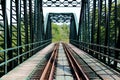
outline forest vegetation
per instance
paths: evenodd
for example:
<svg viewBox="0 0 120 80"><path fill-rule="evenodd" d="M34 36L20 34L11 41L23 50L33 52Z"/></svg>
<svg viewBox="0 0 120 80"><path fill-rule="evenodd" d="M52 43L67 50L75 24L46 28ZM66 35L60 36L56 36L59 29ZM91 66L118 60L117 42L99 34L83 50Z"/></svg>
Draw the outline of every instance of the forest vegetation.
<svg viewBox="0 0 120 80"><path fill-rule="evenodd" d="M52 23L52 42L57 42L61 41L65 42L69 42L69 25L65 24L57 25L59 24Z"/></svg>

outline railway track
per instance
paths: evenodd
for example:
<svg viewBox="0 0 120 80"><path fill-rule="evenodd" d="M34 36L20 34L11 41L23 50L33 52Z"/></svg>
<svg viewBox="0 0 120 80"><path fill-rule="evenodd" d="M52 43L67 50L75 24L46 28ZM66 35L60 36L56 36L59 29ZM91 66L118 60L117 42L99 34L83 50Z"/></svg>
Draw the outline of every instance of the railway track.
<svg viewBox="0 0 120 80"><path fill-rule="evenodd" d="M56 46L55 47L48 62L45 68L44 69L44 70L40 78L40 80L53 80L55 68L55 65L58 53L59 43L58 43L54 45Z"/></svg>
<svg viewBox="0 0 120 80"><path fill-rule="evenodd" d="M71 51L67 44L63 43L63 47L68 59L70 65L75 76L75 78L74 76L75 80L89 80L89 79L82 69L79 65L79 64L76 60L74 56L73 56Z"/></svg>
<svg viewBox="0 0 120 80"><path fill-rule="evenodd" d="M92 80L91 79L86 73L82 67L81 67L79 62L77 58L76 60L76 55L73 55L73 51L71 49L67 44L63 43L56 43L54 47L54 49L52 53L51 54L51 55L47 61L43 63L44 65L43 67L42 65L41 72L38 72L38 70L36 70L37 74L36 77L38 74L39 78L38 79L32 78L30 79L35 80L62 80L60 79L62 78L57 78L58 76L57 72L58 74L59 72L57 71L59 67L60 68L62 69L61 66L65 68L70 68L69 69L71 70L67 72L69 72L69 75L66 75L72 77L68 80ZM63 57L67 58L65 60L67 60L68 64L67 67L65 67L67 66L62 64L64 63L60 64L58 61L58 59L62 57L58 56L58 54L61 55L66 55ZM62 72L65 74L62 74L63 77L66 76L65 71ZM62 51L63 50L61 54L60 49L59 47L62 47ZM68 79L61 79L63 80L67 80ZM98 80L98 75L96 79ZM58 66L56 65L60 65L60 67ZM64 60L62 61L64 62ZM100 78L99 80L101 80ZM34 78L34 75L33 76Z"/></svg>

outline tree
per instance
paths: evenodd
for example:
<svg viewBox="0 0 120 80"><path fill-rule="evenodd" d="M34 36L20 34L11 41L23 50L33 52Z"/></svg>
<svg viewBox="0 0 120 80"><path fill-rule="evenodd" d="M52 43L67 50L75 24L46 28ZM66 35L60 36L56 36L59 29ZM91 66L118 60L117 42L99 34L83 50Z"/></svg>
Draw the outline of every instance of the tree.
<svg viewBox="0 0 120 80"><path fill-rule="evenodd" d="M52 23L52 41L54 42L63 41L68 42L69 34L69 29L68 25L65 24L59 25Z"/></svg>

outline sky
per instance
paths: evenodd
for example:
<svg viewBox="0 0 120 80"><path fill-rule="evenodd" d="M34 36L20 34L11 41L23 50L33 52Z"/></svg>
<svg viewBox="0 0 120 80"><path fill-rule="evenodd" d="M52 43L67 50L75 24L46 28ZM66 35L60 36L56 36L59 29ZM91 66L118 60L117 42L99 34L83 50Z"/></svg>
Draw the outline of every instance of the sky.
<svg viewBox="0 0 120 80"><path fill-rule="evenodd" d="M77 18L78 22L79 21L80 11L80 7L69 7L71 8L67 7L43 7L43 9L44 17L45 17L47 13L72 13L76 14Z"/></svg>
<svg viewBox="0 0 120 80"><path fill-rule="evenodd" d="M77 18L78 22L79 21L80 11L80 7L43 7L43 11L44 17L45 18L47 13L72 13L76 14ZM7 15L8 19L8 23L10 23L9 18L10 20L10 0L7 1L7 7L6 5L7 9L7 11L8 17Z"/></svg>
<svg viewBox="0 0 120 80"><path fill-rule="evenodd" d="M77 19L75 20L77 20L76 23L77 29L78 27L78 23L80 15L80 9L82 8L78 7L43 7L43 11L44 17L45 19L46 14L49 13L74 13L75 14ZM58 23L56 24L61 25L63 23ZM69 23L65 23L68 24L69 26Z"/></svg>
<svg viewBox="0 0 120 80"><path fill-rule="evenodd" d="M54 13L52 12L56 13L60 12L61 13L66 13L64 12L71 13L75 13L77 17L78 22L79 21L80 11L80 7L43 7L44 19L46 15L46 14L51 12ZM7 0L7 7L6 5L7 9L8 19L10 18L10 10L9 12L10 8L10 0ZM120 0L117 0L119 4ZM63 1L65 0L61 0L59 1ZM48 0L43 0L46 1ZM71 1L73 0L68 0ZM76 0L79 1L81 0ZM54 1L56 0L52 0ZM0 7L1 9L1 5ZM108 3L108 2L107 1L107 3Z"/></svg>

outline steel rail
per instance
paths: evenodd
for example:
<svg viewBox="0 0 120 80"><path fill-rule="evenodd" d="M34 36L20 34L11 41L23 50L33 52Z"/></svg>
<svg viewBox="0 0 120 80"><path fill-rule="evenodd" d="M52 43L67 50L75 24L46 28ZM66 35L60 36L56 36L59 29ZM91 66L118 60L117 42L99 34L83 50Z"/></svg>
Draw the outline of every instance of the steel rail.
<svg viewBox="0 0 120 80"><path fill-rule="evenodd" d="M63 43L62 42L64 50L66 54L69 61L69 63L72 69L73 69L73 73L75 74L75 78L78 80L89 80L88 76L86 75L82 69L79 64L76 60L72 54L72 53L67 44Z"/></svg>
<svg viewBox="0 0 120 80"><path fill-rule="evenodd" d="M40 78L40 80L52 80L54 75L55 68L55 64L57 57L58 53L59 43L55 44L55 46L50 58L48 62L47 63L46 67L45 67L43 72Z"/></svg>

